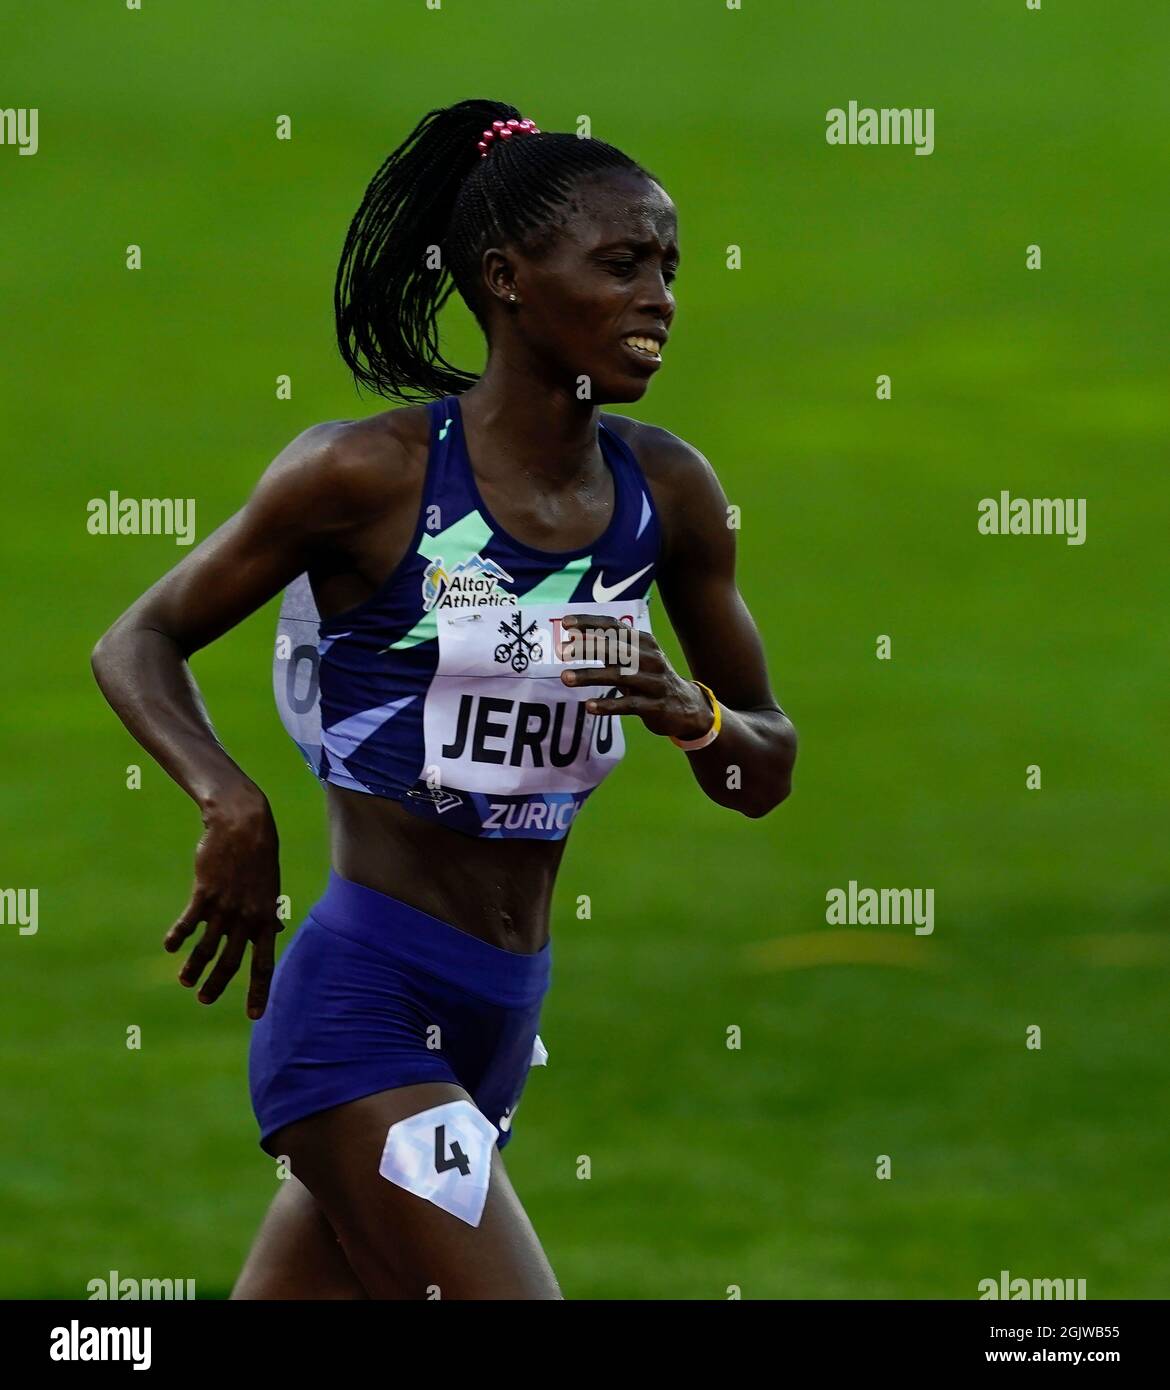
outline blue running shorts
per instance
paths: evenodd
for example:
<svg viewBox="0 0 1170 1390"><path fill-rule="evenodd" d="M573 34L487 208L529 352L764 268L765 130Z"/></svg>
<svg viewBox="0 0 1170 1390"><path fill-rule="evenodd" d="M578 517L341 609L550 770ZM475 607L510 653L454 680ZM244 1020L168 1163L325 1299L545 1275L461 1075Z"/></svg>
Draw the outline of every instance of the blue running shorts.
<svg viewBox="0 0 1170 1390"><path fill-rule="evenodd" d="M250 1094L261 1133L261 1147L281 1127L325 1109L391 1088L426 1082L449 1082L462 1086L499 1133L500 1149L511 1139L512 1118L533 1061L546 1056L537 1036L540 1008L551 978L551 942L532 955L504 950L388 896L330 873L326 890L277 962L265 1015L253 1025L249 1059Z"/></svg>

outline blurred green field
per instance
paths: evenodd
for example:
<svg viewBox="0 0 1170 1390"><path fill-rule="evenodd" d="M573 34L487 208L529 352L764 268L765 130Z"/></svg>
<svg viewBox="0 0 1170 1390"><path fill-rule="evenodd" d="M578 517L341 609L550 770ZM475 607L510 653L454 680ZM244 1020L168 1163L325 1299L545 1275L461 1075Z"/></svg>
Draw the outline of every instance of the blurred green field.
<svg viewBox="0 0 1170 1390"><path fill-rule="evenodd" d="M633 414L668 427L705 451L741 512L741 587L765 637L776 691L803 738L794 798L765 821L748 822L704 800L680 755L636 726L627 759L573 832L556 898L554 983L542 1028L551 1063L531 1078L507 1163L569 1297L724 1298L973 1298L984 1276L1084 1277L1090 1298L1165 1296L1170 1285L1165 808L1167 344L1165 226L1168 10L1148 3L849 1L820 6L693 0L539 2L350 0L292 7L224 1L73 3L4 6L0 104L40 108L39 154L0 147L6 642L2 885L40 888L39 932L0 927L3 979L0 1297L76 1297L104 1273L195 1279L202 1297L226 1294L276 1182L248 1107L242 991L205 1010L177 986L159 939L186 899L198 814L151 763L137 792L125 789L126 766L144 760L89 680L88 651L110 620L183 552L170 539L89 536L85 502L104 495L197 497L200 538L237 508L267 460L308 424L381 408L356 396L331 344L331 282L346 224L373 169L427 109L473 95L512 101L548 129L573 129L579 115L658 174L681 210L680 309L667 365ZM322 798L277 722L268 680L275 603L194 661L221 738L275 804L296 920L315 901L327 869ZM878 926L892 962L815 964L828 889L848 883L935 888L935 934ZM936 108L936 152L826 145L825 111L848 102ZM1087 543L978 535L976 502L999 493L1087 498ZM468 367L480 359L471 319L450 309L451 352ZM123 268L128 244L143 246L143 270ZM1028 244L1041 244L1043 270L1024 270ZM893 660L875 660L877 634L892 636Z"/></svg>

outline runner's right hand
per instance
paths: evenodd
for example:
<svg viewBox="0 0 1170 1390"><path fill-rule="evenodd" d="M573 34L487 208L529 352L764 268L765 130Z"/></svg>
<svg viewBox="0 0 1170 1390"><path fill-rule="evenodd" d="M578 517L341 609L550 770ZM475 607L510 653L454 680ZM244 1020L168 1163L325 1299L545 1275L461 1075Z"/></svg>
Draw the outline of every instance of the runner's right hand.
<svg viewBox="0 0 1170 1390"><path fill-rule="evenodd" d="M175 953L203 922L205 929L177 977L185 987L192 988L223 945L223 949L197 995L201 1003L209 1004L218 999L240 965L249 941L253 945L247 1005L248 1017L258 1019L265 1010L274 963L276 933L284 926L275 913L280 884L278 835L269 804L258 788L251 787L226 799L205 815L205 830L196 852L194 888L187 907L163 939L166 951Z"/></svg>

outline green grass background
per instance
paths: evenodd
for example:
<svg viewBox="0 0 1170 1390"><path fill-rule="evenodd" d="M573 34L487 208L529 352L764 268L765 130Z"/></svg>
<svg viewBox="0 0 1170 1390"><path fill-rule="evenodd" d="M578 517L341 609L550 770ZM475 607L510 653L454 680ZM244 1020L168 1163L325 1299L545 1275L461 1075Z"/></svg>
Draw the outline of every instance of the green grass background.
<svg viewBox="0 0 1170 1390"><path fill-rule="evenodd" d="M707 453L742 512L741 586L765 638L775 686L803 736L794 797L765 821L751 823L704 800L679 754L642 731L573 834L556 897L554 982L542 1028L551 1063L528 1084L508 1165L569 1297L673 1297L973 1297L987 1275L1086 1278L1090 1297L1164 1296L1170 1271L1165 833L1165 654L1167 50L1170 12L1149 2L896 0L804 5L706 0L338 1L321 4L75 0L4 7L0 104L40 108L40 153L0 148L5 645L2 885L40 888L40 932L0 928L3 977L0 1296L79 1296L103 1273L195 1279L203 1297L227 1292L276 1182L248 1108L242 991L205 1010L177 986L159 939L186 899L199 818L182 793L148 762L141 791L125 790L126 765L144 761L91 684L87 654L103 627L182 552L168 538L92 538L84 525L91 496L196 496L201 537L239 506L265 463L308 424L380 408L356 396L331 344L331 279L347 222L373 169L426 109L477 94L512 101L548 129L573 129L578 115L657 172L681 211L680 309L666 367L633 414L670 428ZM297 921L318 895L327 867L322 799L279 726L269 691L273 604L194 661L221 738L274 802ZM881 927L897 963L783 966L778 951L824 932L825 892L848 882L936 889L934 937ZM975 505L999 492L1088 499L1087 544L979 536ZM825 110L848 103L936 108L936 152L827 146ZM452 349L473 367L480 351L462 308L448 315ZM1027 244L1042 245L1043 271L1024 270ZM124 269L127 244L143 246L144 269ZM893 637L893 660L875 660L877 634ZM879 372L892 375L892 401L874 398ZM275 399L277 374L292 375L292 401Z"/></svg>

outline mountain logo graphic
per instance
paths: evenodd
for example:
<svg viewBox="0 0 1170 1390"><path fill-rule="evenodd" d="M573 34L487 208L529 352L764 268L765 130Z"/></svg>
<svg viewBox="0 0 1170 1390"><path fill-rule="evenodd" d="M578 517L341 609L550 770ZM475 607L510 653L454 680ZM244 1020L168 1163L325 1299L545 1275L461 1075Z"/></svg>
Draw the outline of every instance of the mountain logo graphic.
<svg viewBox="0 0 1170 1390"><path fill-rule="evenodd" d="M447 570L442 556L435 556L428 564L421 580L422 601L425 612L437 607L455 607L502 606L516 604L515 596L500 589L499 584L514 582L511 576L497 563L477 553Z"/></svg>

